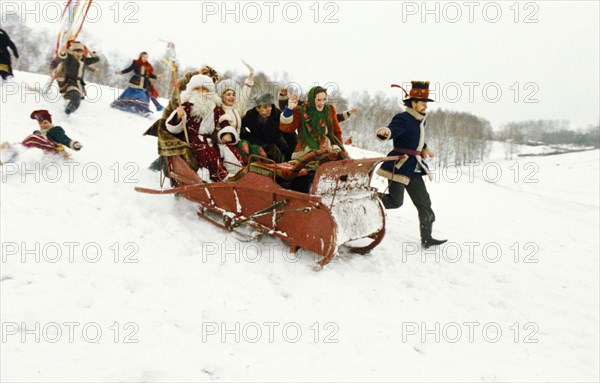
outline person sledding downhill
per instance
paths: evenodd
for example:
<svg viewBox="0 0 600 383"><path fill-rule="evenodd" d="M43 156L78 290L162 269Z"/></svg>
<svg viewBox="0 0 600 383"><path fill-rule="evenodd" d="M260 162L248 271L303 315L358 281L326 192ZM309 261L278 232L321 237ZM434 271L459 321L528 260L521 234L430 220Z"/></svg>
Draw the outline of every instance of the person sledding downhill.
<svg viewBox="0 0 600 383"><path fill-rule="evenodd" d="M232 177L230 173L223 179L215 137L207 137L212 124L220 142L234 142L226 114L220 114L219 107L213 109L197 99L211 100L214 96L214 85L208 77L195 74L190 80L179 84L187 87L181 93L181 106L171 100L168 109L173 109L167 117L158 121L146 134L157 135L164 173L171 183L171 188L159 190L136 187L138 192L160 195L174 195L196 203L198 216L221 228L238 233L247 238L256 238L265 233L281 239L288 243L292 254L301 248L319 255L315 268L320 269L336 255L340 246L354 253L367 253L381 242L385 233L385 211L377 196L376 189L370 186L371 177L377 164L400 157L350 160L341 145L341 131L336 123L335 108L326 104L323 88L315 88L310 92L307 107L297 109L293 96L288 106L289 115L287 128L282 122L281 127L291 132L300 131L300 140L293 162L276 163L266 158L250 162ZM202 166L212 166L211 179L218 182L207 182L199 178L196 170ZM303 188L294 188L296 179L315 180L311 189L306 181ZM199 164L194 169L190 163L190 155ZM318 121L314 127L311 121Z"/></svg>
<svg viewBox="0 0 600 383"><path fill-rule="evenodd" d="M296 133L284 133L279 130L281 112L274 104L274 98L271 93L263 93L255 98L255 107L248 110L242 119L242 124L243 128L240 135L242 139L247 141L251 144L260 146L264 151L267 157L277 163L279 163L291 160L291 156L297 143Z"/></svg>
<svg viewBox="0 0 600 383"><path fill-rule="evenodd" d="M22 145L31 148L37 148L41 149L47 153L63 155L68 158L68 154L65 150L65 146L77 151L79 151L83 147L81 143L70 138L66 134L63 128L59 126L54 126L52 122L52 117L47 110L36 110L30 114L31 119L37 120L40 129L36 130L30 135L23 140Z"/></svg>
<svg viewBox="0 0 600 383"><path fill-rule="evenodd" d="M241 156L235 146L240 139L236 129L232 127L229 121L230 116L226 114L221 106L221 101L215 90L215 86L211 77L201 74L192 76L185 91L181 91L180 98L181 105L174 110L166 120L166 128L168 132L187 142L200 167L209 170L211 180L216 182L224 180L234 175L240 170L242 166L236 167L225 166L229 164L241 164Z"/></svg>
<svg viewBox="0 0 600 383"><path fill-rule="evenodd" d="M127 89L119 96L119 98L111 103L111 107L125 111L139 114L147 117L153 114L149 108L149 102L151 99L157 110L161 111L165 108L157 101L158 93L150 79L157 79L162 78L162 75L155 75L153 67L149 61L147 52L141 52L137 60L133 61L131 65L122 71L116 71L116 75L125 74L133 71L134 74L129 81Z"/></svg>
<svg viewBox="0 0 600 383"><path fill-rule="evenodd" d="M287 133L294 132L298 132L298 142L291 159L298 160L308 153L324 151L328 160L346 159L349 158L343 146L342 133L337 117L337 113L334 106L326 102L327 98L327 93L325 89L319 86L311 88L308 94L308 101L304 104L298 105L297 95L292 96L288 101L288 105L284 110L281 116L280 130Z"/></svg>
<svg viewBox="0 0 600 383"><path fill-rule="evenodd" d="M149 168L156 171L162 170L167 176L167 158L174 156L181 157L193 172L197 172L201 169L198 161L185 138L185 134L173 135L167 128L166 121L181 104L180 99L180 94L185 91L190 80L194 76L200 74L208 76L212 79L214 85L220 78L216 70L209 66L203 68L185 73L174 85L174 91L171 95L168 103L162 112L162 116L151 125L144 134L144 136L153 136L157 138L158 150L159 157L151 164Z"/></svg>
<svg viewBox="0 0 600 383"><path fill-rule="evenodd" d="M448 240L439 240L432 237L432 226L435 219L435 215L431 207L431 200L422 177L427 176L432 179L424 160L435 155L425 142L426 111L428 102L434 102L429 96L429 82L412 81L412 88L403 102L407 110L394 116L388 127L378 129L376 135L379 140L393 140L394 149L387 156L402 156L401 160L384 162L376 174L388 178L389 194L380 194L381 200L386 209L396 209L403 205L405 188L418 211L422 247L426 248L442 244ZM391 85L395 87L401 87L397 85Z"/></svg>
<svg viewBox="0 0 600 383"><path fill-rule="evenodd" d="M56 155L69 159L70 157L69 153L64 148L67 147L76 151L81 150L83 146L79 141L73 140L67 136L63 128L59 126L53 126L52 117L47 110L36 110L31 113L30 117L38 122L39 128L21 142L21 145L26 148L34 148L41 149L44 153ZM5 162L13 162L18 152L10 143L6 142L1 145L3 150L7 150L10 155L9 159Z"/></svg>
<svg viewBox="0 0 600 383"><path fill-rule="evenodd" d="M251 90L253 83L254 69L248 64L242 61L248 69L249 73L242 87L232 79L221 80L216 86L217 92L221 99L223 109L228 116L232 127L236 130L238 137L241 136L242 126L242 116L246 108L247 101L250 97ZM267 154L259 145L253 145L248 141L238 139L236 146L241 155L243 164L248 164L251 155L254 155L266 158ZM239 169L242 164L233 164ZM223 145L221 149L223 152Z"/></svg>
<svg viewBox="0 0 600 383"><path fill-rule="evenodd" d="M342 133L335 107L327 102L327 91L323 88L317 85L309 91L306 104L298 105L297 95L290 97L287 106L281 114L280 131L287 133L298 132L298 142L291 158L296 164L296 169L306 168L310 172L308 177L298 178L293 182L297 183L290 187L296 190L308 192L315 171L319 165L325 162L346 159L350 159L343 145Z"/></svg>
<svg viewBox="0 0 600 383"><path fill-rule="evenodd" d="M85 98L85 83L83 78L85 67L98 62L100 59L95 52L91 52L90 57L85 57L84 52L85 47L80 41L74 41L71 45L69 50L65 49L61 50L58 56L61 59L65 77L64 82L59 91L69 102L65 109L65 113L69 115L74 112L79 108L81 100Z"/></svg>

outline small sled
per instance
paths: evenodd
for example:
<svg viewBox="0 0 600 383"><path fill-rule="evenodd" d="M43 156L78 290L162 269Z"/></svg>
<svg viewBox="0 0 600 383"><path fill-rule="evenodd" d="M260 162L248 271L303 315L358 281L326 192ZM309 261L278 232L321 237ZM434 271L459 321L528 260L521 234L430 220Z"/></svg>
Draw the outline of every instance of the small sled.
<svg viewBox="0 0 600 383"><path fill-rule="evenodd" d="M41 150L45 156L56 159L67 160L71 160L71 155L65 150L63 145L50 144L48 140L44 139L40 139L39 135L33 134L29 136L21 143L12 144L8 142L2 142L0 145L0 166L9 163L13 163L19 161L23 153L28 150L33 148Z"/></svg>
<svg viewBox="0 0 600 383"><path fill-rule="evenodd" d="M261 162L252 162L231 179L226 181L210 183L203 182L180 156L166 157L165 172L173 188L156 190L137 187L135 191L153 194L175 194L199 204L198 216L225 230L234 231L243 225L281 239L289 244L292 254L302 247L321 256L317 263L319 268L330 262L342 245L355 253L367 253L381 242L385 234L385 211L375 189L369 185L375 168L380 162L396 160L400 157L389 157L334 161L321 164L315 172L310 192L304 193L284 188L278 182L283 183L277 176L280 164L270 163L265 159Z"/></svg>

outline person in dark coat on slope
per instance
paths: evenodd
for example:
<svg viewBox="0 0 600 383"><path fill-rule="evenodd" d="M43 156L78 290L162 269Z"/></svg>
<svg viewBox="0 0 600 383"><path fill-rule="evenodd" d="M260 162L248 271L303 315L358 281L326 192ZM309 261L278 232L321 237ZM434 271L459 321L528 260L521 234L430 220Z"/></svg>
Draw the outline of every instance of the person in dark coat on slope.
<svg viewBox="0 0 600 383"><path fill-rule="evenodd" d="M3 80L5 80L10 77L13 77L11 57L9 50L9 47L13 54L18 60L19 56L17 48L4 29L0 29L0 75Z"/></svg>
<svg viewBox="0 0 600 383"><path fill-rule="evenodd" d="M85 82L83 78L85 67L100 61L100 59L95 52L91 52L91 57L84 57L84 45L80 42L76 41L71 44L69 51L65 49L60 52L58 56L62 61L65 77L64 83L59 91L69 102L64 112L68 115L76 111L80 107L80 102L85 96Z"/></svg>

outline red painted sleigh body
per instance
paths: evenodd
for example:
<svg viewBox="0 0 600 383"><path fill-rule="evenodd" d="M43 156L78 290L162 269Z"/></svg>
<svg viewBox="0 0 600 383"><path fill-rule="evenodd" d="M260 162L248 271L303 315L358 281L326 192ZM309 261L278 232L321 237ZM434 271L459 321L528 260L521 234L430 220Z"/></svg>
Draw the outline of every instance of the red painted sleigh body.
<svg viewBox="0 0 600 383"><path fill-rule="evenodd" d="M398 159L393 157L335 161L320 165L315 175L310 194L303 193L283 188L276 182L274 173L265 176L265 168L277 166L260 164L260 173L257 166L252 164L232 180L206 184L179 156L167 157L167 176L171 181L172 188L164 190L136 188L139 192L155 194L175 194L199 204L198 216L226 230L232 231L242 225L248 225L256 230L279 238L288 243L292 253L301 248L314 252L322 257L318 262L318 266L324 266L336 255L339 246L344 246L355 253L366 253L379 244L385 235L385 212L375 189L369 185L376 165L381 162Z"/></svg>

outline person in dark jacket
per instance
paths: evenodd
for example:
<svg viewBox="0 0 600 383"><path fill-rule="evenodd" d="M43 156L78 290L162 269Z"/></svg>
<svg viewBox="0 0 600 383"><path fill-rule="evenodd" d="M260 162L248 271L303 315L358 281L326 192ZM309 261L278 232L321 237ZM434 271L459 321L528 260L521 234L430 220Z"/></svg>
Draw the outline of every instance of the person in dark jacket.
<svg viewBox="0 0 600 383"><path fill-rule="evenodd" d="M85 83L83 77L85 67L94 64L101 59L92 51L90 57L85 57L84 52L85 46L80 42L76 41L71 44L70 51L63 49L58 56L62 61L63 68L65 77L64 82L60 90L61 93L65 99L70 100L64 112L68 115L76 111L80 107L80 102L85 96Z"/></svg>
<svg viewBox="0 0 600 383"><path fill-rule="evenodd" d="M255 102L256 106L252 109L248 110L242 119L241 139L245 140L264 149L270 159L278 163L289 161L296 145L297 138L295 133L287 133L281 132L279 128L281 111L274 104L274 98L269 92L256 97Z"/></svg>
<svg viewBox="0 0 600 383"><path fill-rule="evenodd" d="M54 126L52 122L52 117L47 110L35 110L30 114L31 119L38 120L39 129L34 131L34 132L23 140L22 145L29 148L33 147L41 149L47 153L58 154L64 154L64 147L68 147L74 150L78 151L83 147L80 142L73 140L67 136L63 128L59 126Z"/></svg>
<svg viewBox="0 0 600 383"><path fill-rule="evenodd" d="M10 77L13 77L11 57L10 53L8 49L12 50L13 55L18 59L19 57L17 48L10 38L8 34L2 29L0 29L0 75L4 81L5 80Z"/></svg>
<svg viewBox="0 0 600 383"><path fill-rule="evenodd" d="M431 179L428 168L424 161L429 157L434 157L435 153L428 148L425 142L426 111L428 102L434 102L429 98L429 82L412 81L412 87L409 95L403 102L407 110L394 116L388 127L377 130L377 138L381 140L393 140L394 149L387 156L402 156L401 160L385 162L377 172L377 174L389 180L389 194L380 194L383 205L387 209L395 209L400 207L403 203L405 188L418 211L422 246L426 248L445 243L446 241L432 238L432 226L435 219L435 215L431 207L431 200L423 179L427 175Z"/></svg>
<svg viewBox="0 0 600 383"><path fill-rule="evenodd" d="M52 59L50 63L49 68L52 73L55 73L55 76L60 90L64 85L65 77L65 73L61 58L58 56ZM85 70L88 70L95 73L100 71L95 67L90 65L91 66L85 66ZM84 45L83 56L85 57L89 55L89 50ZM66 45L67 50L69 50L71 46L74 41L73 40L69 40Z"/></svg>

